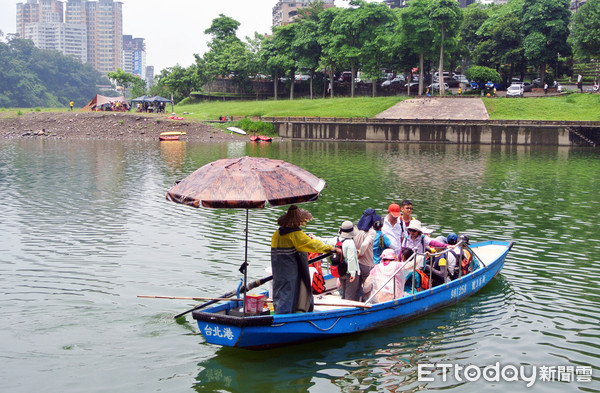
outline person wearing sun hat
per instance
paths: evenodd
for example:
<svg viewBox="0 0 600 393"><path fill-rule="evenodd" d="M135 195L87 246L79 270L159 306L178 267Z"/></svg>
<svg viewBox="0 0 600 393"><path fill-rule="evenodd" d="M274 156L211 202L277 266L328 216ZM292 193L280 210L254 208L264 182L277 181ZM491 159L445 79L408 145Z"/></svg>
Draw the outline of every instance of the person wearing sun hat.
<svg viewBox="0 0 600 393"><path fill-rule="evenodd" d="M424 254L428 247L447 248L449 245L430 238L423 233L423 226L419 220L413 219L410 223L407 228L407 235L403 238L401 246L403 248L409 248L415 250L415 252Z"/></svg>
<svg viewBox="0 0 600 393"><path fill-rule="evenodd" d="M328 245L335 246L339 240L342 244L342 254L348 266L348 272L339 278L341 286L342 295L342 299L360 301L361 291L360 270L358 260L358 254L356 246L353 239L358 233L358 228L350 221L344 221L341 225L337 236L329 238L320 238L313 235L313 239L319 240Z"/></svg>
<svg viewBox="0 0 600 393"><path fill-rule="evenodd" d="M323 253L334 251L332 246L311 238L299 228L313 219L312 214L306 210L299 208L295 205L291 205L287 212L279 217L277 222L280 227L273 233L271 243L271 266L273 274L273 291L272 295L275 314L283 314L299 312L311 312L314 305L312 291L312 283L308 266L307 252L314 252Z"/></svg>
<svg viewBox="0 0 600 393"><path fill-rule="evenodd" d="M400 254L402 241L405 235L404 227L401 219L398 218L401 216L401 210L399 205L395 203L391 203L388 208L388 213L384 219L382 230L382 233L386 235L390 239L391 243L391 247L395 252L397 257Z"/></svg>

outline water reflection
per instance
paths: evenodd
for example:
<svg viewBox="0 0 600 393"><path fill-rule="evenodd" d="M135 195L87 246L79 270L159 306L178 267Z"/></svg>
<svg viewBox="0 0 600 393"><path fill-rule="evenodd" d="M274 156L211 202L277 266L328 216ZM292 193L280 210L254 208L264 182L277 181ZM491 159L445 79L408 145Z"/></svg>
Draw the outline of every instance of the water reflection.
<svg viewBox="0 0 600 393"><path fill-rule="evenodd" d="M600 256L599 160L596 150L569 148L317 142L232 143L65 141L26 139L0 142L0 233L0 294L4 312L0 331L4 366L0 373L0 390L28 392L42 384L68 392L88 391L88 379L102 381L95 390L148 391L224 390L229 391L414 391L426 388L477 392L490 386L481 383L462 385L457 381L425 383L414 380L418 362L437 362L488 365L496 362L535 365L580 365L594 367L592 384L539 384L544 391L587 390L598 386L600 273L590 264ZM244 259L245 210L194 209L165 201L165 192L174 182L215 159L256 154L292 162L327 180L328 185L317 202L304 205L315 217L306 231L331 236L345 219L356 221L369 206L384 215L389 202L412 198L415 216L438 233L467 232L473 240L499 239L516 241L500 277L472 299L401 326L324 342L262 353L218 349L203 342L191 317L182 328L169 317L194 305L191 301L170 302L135 299L138 294L210 296L234 289L239 282L238 268ZM249 278L263 277L270 262L269 247L276 220L285 208L254 209L249 216ZM80 383L69 377L75 368L82 377ZM518 385L498 385L513 390ZM131 364L145 365L132 370Z"/></svg>

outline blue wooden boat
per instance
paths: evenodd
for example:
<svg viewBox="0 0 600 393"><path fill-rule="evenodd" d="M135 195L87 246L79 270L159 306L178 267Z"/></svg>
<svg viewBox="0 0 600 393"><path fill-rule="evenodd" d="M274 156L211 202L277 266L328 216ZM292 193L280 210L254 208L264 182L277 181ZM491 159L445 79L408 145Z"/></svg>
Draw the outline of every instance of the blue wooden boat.
<svg viewBox="0 0 600 393"><path fill-rule="evenodd" d="M475 260L474 271L455 280L436 287L382 303L352 307L319 306L316 300L314 312L290 314L272 314L250 316L240 313L243 302L234 300L201 310L193 310L193 315L206 342L223 346L259 350L350 334L395 325L456 303L476 293L496 276L502 268L506 257L513 243L508 241L486 241L469 245Z"/></svg>

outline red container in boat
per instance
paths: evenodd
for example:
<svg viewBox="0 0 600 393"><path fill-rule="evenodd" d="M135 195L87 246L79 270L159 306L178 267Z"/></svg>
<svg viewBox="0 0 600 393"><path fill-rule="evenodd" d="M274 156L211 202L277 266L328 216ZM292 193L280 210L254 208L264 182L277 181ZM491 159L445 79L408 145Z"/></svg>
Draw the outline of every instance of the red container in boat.
<svg viewBox="0 0 600 393"><path fill-rule="evenodd" d="M262 294L258 295L252 295L248 294L247 296L246 294L246 312L252 314L261 313L264 307L264 301L265 295Z"/></svg>

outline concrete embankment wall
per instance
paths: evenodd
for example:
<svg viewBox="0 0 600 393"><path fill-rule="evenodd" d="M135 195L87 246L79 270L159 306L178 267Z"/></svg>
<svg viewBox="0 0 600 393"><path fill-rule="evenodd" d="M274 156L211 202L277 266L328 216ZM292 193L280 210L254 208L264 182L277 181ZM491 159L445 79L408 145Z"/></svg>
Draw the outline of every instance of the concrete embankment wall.
<svg viewBox="0 0 600 393"><path fill-rule="evenodd" d="M577 144L587 145L581 142L569 131L569 127L583 127L577 123L554 122L522 123L513 122L506 124L500 121L405 121L387 121L355 120L334 121L286 119L263 119L263 121L270 121L274 124L279 136L287 138L313 140L347 140L377 142L405 142L473 144L528 145L548 145L569 146ZM586 129L593 128L600 132L600 125L595 125L586 124Z"/></svg>

